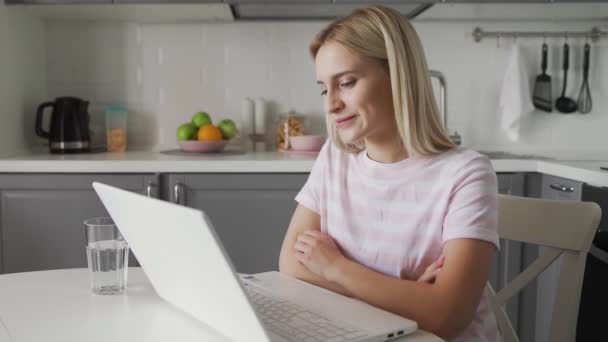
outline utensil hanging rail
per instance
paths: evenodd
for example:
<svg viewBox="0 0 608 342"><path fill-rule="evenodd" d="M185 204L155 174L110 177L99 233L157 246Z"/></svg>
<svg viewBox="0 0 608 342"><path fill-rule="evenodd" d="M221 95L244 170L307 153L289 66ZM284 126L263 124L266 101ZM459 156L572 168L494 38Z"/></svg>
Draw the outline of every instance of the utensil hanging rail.
<svg viewBox="0 0 608 342"><path fill-rule="evenodd" d="M479 42L484 38L549 38L553 37L578 38L582 37L584 38L588 38L595 42L601 38L607 36L608 32L600 30L597 26L588 31L485 31L479 27L476 27L473 32L473 35L475 42Z"/></svg>

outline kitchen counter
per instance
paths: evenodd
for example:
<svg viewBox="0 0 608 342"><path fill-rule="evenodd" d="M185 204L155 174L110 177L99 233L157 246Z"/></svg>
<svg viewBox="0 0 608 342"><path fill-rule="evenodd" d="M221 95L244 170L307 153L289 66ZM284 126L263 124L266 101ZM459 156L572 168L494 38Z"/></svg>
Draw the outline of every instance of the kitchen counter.
<svg viewBox="0 0 608 342"><path fill-rule="evenodd" d="M129 151L124 153L103 153L54 155L46 153L36 153L19 156L0 158L0 173L162 173L309 173L313 165L317 154L304 154L273 152L247 152L229 151L219 154L188 154L177 151L168 153L153 151ZM498 172L536 172L575 180L598 186L608 186L608 171L600 170L601 165L608 167L608 161L568 161L553 159L491 159L494 169Z"/></svg>
<svg viewBox="0 0 608 342"><path fill-rule="evenodd" d="M275 172L290 173L303 173L310 172L317 154L304 153L254 152L225 151L224 153L203 154L174 151L167 153L151 151L129 151L122 153L60 154L37 153L0 159L0 173L147 173L165 172L182 173L271 173Z"/></svg>

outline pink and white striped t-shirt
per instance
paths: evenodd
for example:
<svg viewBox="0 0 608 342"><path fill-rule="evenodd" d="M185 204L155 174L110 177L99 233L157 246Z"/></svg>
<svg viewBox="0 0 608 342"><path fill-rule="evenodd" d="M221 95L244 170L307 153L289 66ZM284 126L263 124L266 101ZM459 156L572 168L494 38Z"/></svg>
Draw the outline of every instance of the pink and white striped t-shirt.
<svg viewBox="0 0 608 342"><path fill-rule="evenodd" d="M413 157L391 164L378 163L368 157L366 151L355 154L343 152L328 140L320 152L306 184L296 197L297 202L319 214L321 221L321 231L332 237L347 257L371 269L396 278L415 280L423 273L426 267L441 255L443 242L451 239L468 238L488 241L499 247L497 228L497 183L495 173L488 158L474 151L458 148L430 157ZM495 318L484 295L481 300L474 320L462 334L452 341L500 341Z"/></svg>

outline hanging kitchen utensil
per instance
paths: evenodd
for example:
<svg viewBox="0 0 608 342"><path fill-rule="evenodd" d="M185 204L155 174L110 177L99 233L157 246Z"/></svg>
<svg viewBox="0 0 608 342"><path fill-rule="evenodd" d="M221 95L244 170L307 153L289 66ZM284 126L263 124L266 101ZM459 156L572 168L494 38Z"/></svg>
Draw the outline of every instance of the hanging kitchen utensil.
<svg viewBox="0 0 608 342"><path fill-rule="evenodd" d="M578 99L578 111L583 114L591 113L592 107L592 101L591 94L588 82L589 61L590 57L590 46L587 42L584 47L584 55L583 76L583 80Z"/></svg>
<svg viewBox="0 0 608 342"><path fill-rule="evenodd" d="M552 96L551 77L546 74L547 64L547 54L548 48L546 43L543 43L542 48L542 59L541 64L542 74L538 75L536 78L533 95L533 104L535 108L548 112L552 112Z"/></svg>
<svg viewBox="0 0 608 342"><path fill-rule="evenodd" d="M573 100L565 96L567 85L567 78L569 63L569 46L567 42L564 45L563 60L563 64L564 78L562 91L561 96L557 99L555 104L556 108L559 112L568 114L577 111L577 103Z"/></svg>

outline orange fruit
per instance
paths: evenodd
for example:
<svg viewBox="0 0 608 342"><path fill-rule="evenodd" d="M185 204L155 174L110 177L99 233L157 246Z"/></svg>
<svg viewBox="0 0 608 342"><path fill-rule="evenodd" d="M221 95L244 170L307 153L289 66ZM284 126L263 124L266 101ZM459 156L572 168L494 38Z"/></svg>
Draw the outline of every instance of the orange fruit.
<svg viewBox="0 0 608 342"><path fill-rule="evenodd" d="M218 127L215 126L210 124L208 124L200 127L197 134L197 139L200 141L218 141L222 140L222 134Z"/></svg>

